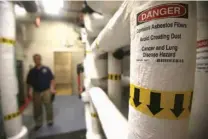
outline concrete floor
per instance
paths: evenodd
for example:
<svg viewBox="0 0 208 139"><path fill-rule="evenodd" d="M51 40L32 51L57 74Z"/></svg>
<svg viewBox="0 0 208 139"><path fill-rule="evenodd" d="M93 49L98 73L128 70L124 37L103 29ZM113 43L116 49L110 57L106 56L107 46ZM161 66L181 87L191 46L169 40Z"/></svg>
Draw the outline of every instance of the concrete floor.
<svg viewBox="0 0 208 139"><path fill-rule="evenodd" d="M53 105L54 107L54 123L53 127L47 127L45 124L42 128L35 132L33 129L34 127L33 115L32 104L29 105L26 109L23 114L23 118L24 126L25 124L28 128L30 132L30 139L58 139L66 139L64 138L71 139L85 139L85 133L86 131L84 109L84 105L82 101L76 96L71 95L73 96L57 96L55 100Z"/></svg>

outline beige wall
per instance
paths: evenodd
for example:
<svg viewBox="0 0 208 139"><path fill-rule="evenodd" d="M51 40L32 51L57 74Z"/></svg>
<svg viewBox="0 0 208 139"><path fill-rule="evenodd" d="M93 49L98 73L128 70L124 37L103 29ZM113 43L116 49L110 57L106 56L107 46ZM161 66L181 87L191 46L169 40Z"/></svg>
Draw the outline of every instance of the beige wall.
<svg viewBox="0 0 208 139"><path fill-rule="evenodd" d="M29 69L29 66L33 64L33 62L32 58L33 54L38 53L42 55L43 63L44 65L49 66L54 72L54 62L53 55L55 51L65 51L72 52L72 72L73 92L77 92L77 83L76 64L81 63L84 57L84 50L80 41L76 40L78 39L78 35L74 29L74 26L71 24L63 22L46 21L42 21L40 26L41 27L37 28L32 24L28 25L26 25L25 33L23 34L27 36L25 36L23 53L24 53L24 63L25 79L27 73ZM17 55L22 55L22 53L17 51ZM69 48L65 46L73 46Z"/></svg>

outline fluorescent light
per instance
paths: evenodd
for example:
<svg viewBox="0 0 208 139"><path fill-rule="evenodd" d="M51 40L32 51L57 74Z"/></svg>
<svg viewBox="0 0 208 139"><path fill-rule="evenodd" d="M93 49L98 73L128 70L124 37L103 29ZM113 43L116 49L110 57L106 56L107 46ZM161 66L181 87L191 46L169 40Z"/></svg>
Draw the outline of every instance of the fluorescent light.
<svg viewBox="0 0 208 139"><path fill-rule="evenodd" d="M26 11L25 9L16 4L15 4L14 8L16 16L25 16L27 12Z"/></svg>
<svg viewBox="0 0 208 139"><path fill-rule="evenodd" d="M61 8L63 8L64 4L63 0L42 0L43 8L44 6L44 11L48 14L56 15L60 13Z"/></svg>

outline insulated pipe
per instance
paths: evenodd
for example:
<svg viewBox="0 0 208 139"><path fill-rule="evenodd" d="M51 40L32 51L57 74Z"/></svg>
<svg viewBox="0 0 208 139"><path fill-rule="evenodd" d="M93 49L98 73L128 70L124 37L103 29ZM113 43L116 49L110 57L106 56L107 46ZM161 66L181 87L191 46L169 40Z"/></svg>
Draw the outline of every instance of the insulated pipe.
<svg viewBox="0 0 208 139"><path fill-rule="evenodd" d="M14 47L15 39L15 17L14 12L13 5L11 2L7 1L1 1L0 4L0 57L0 77L1 101L2 112L4 117L4 128L8 139L25 139L27 135L27 130L23 125L22 127L22 122L21 115L18 109L17 98L17 93L18 91L16 74L15 67L15 55L14 51L15 51Z"/></svg>
<svg viewBox="0 0 208 139"><path fill-rule="evenodd" d="M82 95L82 101L84 102L85 108L85 115L86 127L87 131L86 136L87 139L90 139L96 136L93 132L92 127L92 125L91 118L92 120L91 115L90 105L89 101L90 103L90 98L88 97L90 97L88 92L84 92L80 95Z"/></svg>
<svg viewBox="0 0 208 139"><path fill-rule="evenodd" d="M129 1L124 1L120 7L107 24L99 34L91 46L92 51L98 53L110 52L115 50L126 46L130 44L130 30L129 26L130 26L129 18L130 20L129 13L131 9L132 8L128 8L128 5ZM114 41L111 41L112 40Z"/></svg>
<svg viewBox="0 0 208 139"><path fill-rule="evenodd" d="M208 116L207 118L208 112L208 107L207 109L208 100L207 102L208 96L208 84L207 86L208 80L208 57L207 59L208 53L208 22L207 9L208 3L204 1L205 2L199 1L201 2L197 2L197 55L196 64L195 81L195 85L193 98L192 109L191 117L189 127L190 139L204 139L208 138L208 134L207 132L208 126L206 121L208 121Z"/></svg>
<svg viewBox="0 0 208 139"><path fill-rule="evenodd" d="M108 55L108 93L109 97L115 105L119 108L121 108L122 98L122 91L121 74L122 66L121 62L123 61L116 59L113 55L113 53L109 52Z"/></svg>
<svg viewBox="0 0 208 139"><path fill-rule="evenodd" d="M93 84L92 80L100 80L101 82L104 81L102 78L107 76L107 60L105 59L99 59L94 55L90 52L89 46L88 44L86 49L87 51L85 60L84 61L84 69L85 77L86 77L84 82L86 90L87 95L89 90L92 86L95 86L95 84ZM103 138L102 134L101 129L99 118L97 115L97 113L93 105L90 100L89 104L90 110L90 123L87 130L87 134L86 135L87 139L101 139ZM86 110L87 112L87 109Z"/></svg>
<svg viewBox="0 0 208 139"><path fill-rule="evenodd" d="M101 131L102 133L101 128L101 126L97 112L94 106L94 105L90 99L90 110L91 120L92 132L94 135L98 135L101 137L99 138L103 138L100 136L102 135Z"/></svg>
<svg viewBox="0 0 208 139"><path fill-rule="evenodd" d="M131 83L130 94L128 124L129 128L128 135L128 139L188 139L188 127L191 103L191 97L194 85L194 77L196 57L196 2L190 1L192 2L176 2L178 1L170 2L146 1L144 2L134 2L132 9L131 17L130 21L131 25L131 46L130 79Z"/></svg>
<svg viewBox="0 0 208 139"><path fill-rule="evenodd" d="M87 79L85 79L86 83L85 81L85 86L86 90L83 94L82 92L82 99L85 103L85 111L86 127L87 131L86 136L87 139L102 139L103 137L101 133L101 129L100 122L97 115L97 112L96 112L94 107L90 99L89 94L89 90L92 86L91 82Z"/></svg>
<svg viewBox="0 0 208 139"><path fill-rule="evenodd" d="M88 36L93 37L97 37L97 36L99 33L104 27L107 23L111 17L111 15L101 15L97 13L94 13L90 14L85 14L84 17L84 22L85 26Z"/></svg>
<svg viewBox="0 0 208 139"><path fill-rule="evenodd" d="M93 87L93 88L89 90L89 92L92 102L93 103L95 107L99 117L104 131L107 138L108 139L125 139L127 138L128 124L127 120L120 112L112 102L103 90L97 87Z"/></svg>
<svg viewBox="0 0 208 139"><path fill-rule="evenodd" d="M87 0L87 2L88 6L97 12L98 12L102 14L109 14L113 15L117 9L118 9L122 2L123 1L93 1Z"/></svg>

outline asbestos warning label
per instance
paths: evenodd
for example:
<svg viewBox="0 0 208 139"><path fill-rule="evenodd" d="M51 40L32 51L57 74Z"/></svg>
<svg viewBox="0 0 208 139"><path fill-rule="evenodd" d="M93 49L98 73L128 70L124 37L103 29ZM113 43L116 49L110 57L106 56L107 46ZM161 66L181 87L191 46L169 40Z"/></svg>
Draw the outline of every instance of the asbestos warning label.
<svg viewBox="0 0 208 139"><path fill-rule="evenodd" d="M188 23L187 25L189 14L188 16L189 10L187 4L176 3L172 4L163 4L151 7L136 14L136 32L135 32L138 44L136 48L137 53L136 60L139 62L144 62L153 61L157 63L184 63L185 60L183 51L187 48L183 47L187 47L183 40L186 40L187 36L186 30L188 29Z"/></svg>
<svg viewBox="0 0 208 139"><path fill-rule="evenodd" d="M136 109L137 110L149 116L161 119L177 120L187 118L189 117L191 109L192 97L192 91L178 92L169 92L153 90L141 87L131 84L130 89L130 105Z"/></svg>
<svg viewBox="0 0 208 139"><path fill-rule="evenodd" d="M208 72L208 41L206 38L205 40L201 40L197 41L197 53L196 64L196 68L197 72Z"/></svg>

